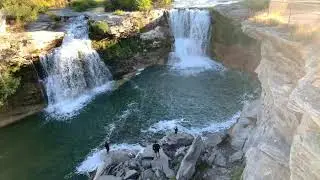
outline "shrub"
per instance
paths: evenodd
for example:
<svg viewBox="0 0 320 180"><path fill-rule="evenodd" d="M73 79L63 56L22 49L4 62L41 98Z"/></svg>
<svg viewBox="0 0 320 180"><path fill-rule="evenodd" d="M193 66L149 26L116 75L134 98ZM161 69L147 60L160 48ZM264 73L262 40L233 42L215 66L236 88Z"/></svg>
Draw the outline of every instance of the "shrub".
<svg viewBox="0 0 320 180"><path fill-rule="evenodd" d="M8 18L24 22L28 22L36 20L38 16L38 13L43 12L45 12L48 8L53 7L60 7L65 5L67 1L63 0L1 0L0 3L0 9L2 8L7 16Z"/></svg>
<svg viewBox="0 0 320 180"><path fill-rule="evenodd" d="M136 8L141 11L144 11L152 9L152 1L150 0L136 0Z"/></svg>
<svg viewBox="0 0 320 180"><path fill-rule="evenodd" d="M150 10L152 7L152 0L111 0L105 3L105 9L108 10L114 10L118 9L131 11L138 10L144 11L145 10Z"/></svg>
<svg viewBox="0 0 320 180"><path fill-rule="evenodd" d="M101 39L105 37L109 29L109 27L107 23L102 21L90 21L89 24L89 35L91 39Z"/></svg>
<svg viewBox="0 0 320 180"><path fill-rule="evenodd" d="M113 14L121 16L124 15L125 12L122 10L116 10Z"/></svg>
<svg viewBox="0 0 320 180"><path fill-rule="evenodd" d="M243 3L245 6L254 11L257 11L262 10L268 8L270 0L244 0Z"/></svg>
<svg viewBox="0 0 320 180"><path fill-rule="evenodd" d="M72 9L79 12L84 11L90 8L93 8L99 5L98 1L94 0L76 0L72 2L71 5Z"/></svg>
<svg viewBox="0 0 320 180"><path fill-rule="evenodd" d="M0 68L0 107L3 106L3 105L8 97L16 92L16 90L18 87L20 83L20 79L18 78L13 77L9 71L7 70L1 70Z"/></svg>
<svg viewBox="0 0 320 180"><path fill-rule="evenodd" d="M153 0L153 3L155 7L163 8L166 7L170 6L172 4L172 0Z"/></svg>

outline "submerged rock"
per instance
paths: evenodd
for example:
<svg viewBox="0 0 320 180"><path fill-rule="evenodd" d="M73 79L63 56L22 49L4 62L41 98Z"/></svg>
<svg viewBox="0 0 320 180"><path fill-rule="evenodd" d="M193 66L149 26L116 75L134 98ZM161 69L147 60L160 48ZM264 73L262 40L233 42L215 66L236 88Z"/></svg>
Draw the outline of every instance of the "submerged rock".
<svg viewBox="0 0 320 180"><path fill-rule="evenodd" d="M200 136L198 136L193 142L184 158L183 159L181 163L180 167L176 176L176 179L179 180L186 180L191 179L191 178L195 172L195 167L200 155L204 148L204 145L202 140Z"/></svg>

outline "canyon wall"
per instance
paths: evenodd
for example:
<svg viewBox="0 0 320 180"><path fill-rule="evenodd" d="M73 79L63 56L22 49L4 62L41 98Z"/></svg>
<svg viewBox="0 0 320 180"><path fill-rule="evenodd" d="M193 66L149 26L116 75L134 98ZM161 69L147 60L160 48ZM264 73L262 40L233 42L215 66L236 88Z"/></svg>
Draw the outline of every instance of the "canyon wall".
<svg viewBox="0 0 320 180"><path fill-rule="evenodd" d="M305 38L306 41L297 41L290 31L287 25L281 26L271 26L255 23L249 20L242 19L242 29L244 33L261 43L259 64L255 70L261 83L262 92L259 100L254 102L250 109L244 110L243 115L253 111L257 114L246 121L240 118L237 123L230 132L232 139L232 144L235 149L242 149L246 154L246 166L242 175L243 179L252 180L268 180L272 179L281 180L299 180L303 179L308 180L313 180L320 179L320 72L320 53L318 49L320 46L319 33L314 36ZM236 57L230 63L238 64ZM216 8L219 12L222 8ZM256 64L256 60L251 63Z"/></svg>

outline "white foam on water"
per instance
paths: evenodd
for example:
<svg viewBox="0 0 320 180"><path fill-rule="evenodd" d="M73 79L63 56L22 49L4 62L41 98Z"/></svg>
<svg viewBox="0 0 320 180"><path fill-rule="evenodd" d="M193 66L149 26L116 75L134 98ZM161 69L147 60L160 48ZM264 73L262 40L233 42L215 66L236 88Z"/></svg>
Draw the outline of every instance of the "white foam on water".
<svg viewBox="0 0 320 180"><path fill-rule="evenodd" d="M224 4L230 4L235 3L240 1L230 0L174 0L173 6L176 8L200 8L209 7L213 7L217 5Z"/></svg>
<svg viewBox="0 0 320 180"><path fill-rule="evenodd" d="M158 122L154 124L146 130L142 130L141 132L149 132L153 133L164 132L173 131L175 127L178 127L179 131L187 133L194 135L201 135L205 132L217 132L228 128L232 126L240 116L241 112L239 111L226 121L225 122L217 123L213 123L208 125L204 127L192 127L188 128L183 126L183 123L187 123L184 119L164 120Z"/></svg>
<svg viewBox="0 0 320 180"><path fill-rule="evenodd" d="M94 96L106 90L110 89L110 82L112 78L111 74L100 58L98 53L92 48L90 40L88 36L88 20L83 16L78 16L80 17L71 18L68 26L67 31L62 43L61 47L56 48L50 53L39 58L45 74L44 84L48 100L48 108L45 110L51 115L64 118L65 119L77 114L77 111L85 106L92 98Z"/></svg>
<svg viewBox="0 0 320 180"><path fill-rule="evenodd" d="M53 117L58 120L62 120L70 118L78 114L82 108L86 106L90 101L94 99L95 96L104 92L112 90L114 82L110 81L103 85L95 88L89 91L74 99L68 99L64 101L60 101L59 103L49 105L45 108L45 112L47 112L49 117Z"/></svg>
<svg viewBox="0 0 320 180"><path fill-rule="evenodd" d="M191 9L174 9L170 11L170 24L171 30L175 40L174 45L174 52L170 53L168 64L172 70L180 72L180 74L185 75L194 75L204 71L213 70L222 70L225 68L221 64L214 61L208 57L206 53L208 49L209 45L210 35L210 29L211 23L210 14L208 10Z"/></svg>
<svg viewBox="0 0 320 180"><path fill-rule="evenodd" d="M104 163L104 160L107 155L107 153L105 149L102 149L96 148L92 150L86 158L76 169L76 173L79 174L85 174L85 175L96 170L98 167ZM138 154L144 150L144 149L141 145L137 144L132 144L122 143L124 144L119 144L111 145L110 149L112 150L110 151L127 150L134 151L138 152Z"/></svg>

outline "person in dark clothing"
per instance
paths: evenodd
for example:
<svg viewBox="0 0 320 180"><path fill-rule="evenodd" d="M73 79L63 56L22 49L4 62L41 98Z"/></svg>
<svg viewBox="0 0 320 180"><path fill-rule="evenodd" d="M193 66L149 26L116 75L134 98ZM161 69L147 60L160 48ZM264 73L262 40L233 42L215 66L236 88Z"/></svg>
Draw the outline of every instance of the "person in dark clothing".
<svg viewBox="0 0 320 180"><path fill-rule="evenodd" d="M107 152L108 154L110 149L109 143L107 140L105 143L105 148Z"/></svg>
<svg viewBox="0 0 320 180"><path fill-rule="evenodd" d="M155 142L152 147L153 147L153 152L154 150L155 156L156 158L160 158L160 152L159 154L160 149L160 145L156 142Z"/></svg>
<svg viewBox="0 0 320 180"><path fill-rule="evenodd" d="M178 129L177 125L174 129L176 135L178 133Z"/></svg>

